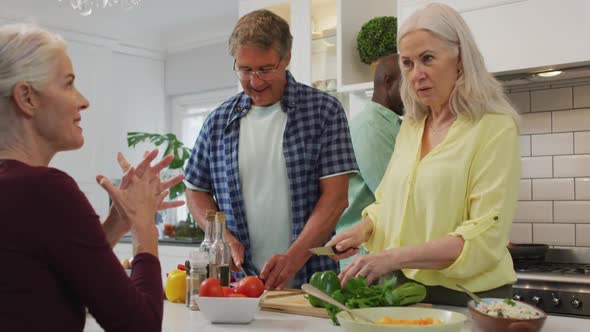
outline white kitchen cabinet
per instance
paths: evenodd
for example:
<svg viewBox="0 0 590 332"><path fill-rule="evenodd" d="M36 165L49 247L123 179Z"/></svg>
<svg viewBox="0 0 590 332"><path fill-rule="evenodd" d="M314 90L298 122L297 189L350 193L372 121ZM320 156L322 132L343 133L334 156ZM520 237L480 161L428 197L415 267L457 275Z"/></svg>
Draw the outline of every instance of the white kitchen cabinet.
<svg viewBox="0 0 590 332"><path fill-rule="evenodd" d="M397 0L299 0L295 1L275 0L246 0L240 2L240 16L257 9L266 8L278 14L289 22L294 39L290 69L293 74L298 81L326 91L334 91L345 92L372 89L373 85L373 77L369 66L361 62L356 47L356 37L362 25L369 20L378 16L396 16L397 8Z"/></svg>
<svg viewBox="0 0 590 332"><path fill-rule="evenodd" d="M504 74L525 69L534 71L588 63L590 59L590 45L584 40L590 33L590 20L586 19L590 11L590 2L583 0L555 1L550 0L438 0L452 6L460 12L473 32L476 41L485 59L488 70L498 74ZM415 10L432 1L414 0L399 0L399 24Z"/></svg>
<svg viewBox="0 0 590 332"><path fill-rule="evenodd" d="M285 19L290 25L290 29L293 36L292 54L289 68L297 81L324 90L336 90L336 0L299 0L295 1L275 0L246 0L240 2L239 12L240 16L257 9L268 9Z"/></svg>
<svg viewBox="0 0 590 332"><path fill-rule="evenodd" d="M373 77L370 66L361 62L356 46L356 37L363 24L375 17L380 16L397 16L397 0L368 0L364 1L350 0L338 0L337 17L337 62L338 74L337 81L338 91L344 92L346 91L367 90L373 88Z"/></svg>

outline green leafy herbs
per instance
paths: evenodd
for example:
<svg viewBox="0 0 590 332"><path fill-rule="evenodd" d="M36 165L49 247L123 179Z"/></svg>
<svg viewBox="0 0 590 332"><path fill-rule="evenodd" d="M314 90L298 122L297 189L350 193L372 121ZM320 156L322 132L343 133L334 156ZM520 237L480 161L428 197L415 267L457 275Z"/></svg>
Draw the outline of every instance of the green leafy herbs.
<svg viewBox="0 0 590 332"><path fill-rule="evenodd" d="M359 277L348 280L344 288L334 291L331 295L331 297L350 308L359 308L389 306L401 306L421 302L426 296L426 288L422 285L412 282L405 283L396 288L396 276L384 281L378 285L368 285L365 277ZM330 317L335 325L339 325L336 316L340 309L332 305L325 303L324 305L328 312Z"/></svg>
<svg viewBox="0 0 590 332"><path fill-rule="evenodd" d="M185 146L181 141L179 141L175 135L170 133L164 135L151 133L137 132L129 132L127 135L127 142L129 147L134 147L141 142L148 141L157 146L164 144L166 144L164 155L172 154L174 157L172 163L167 167L172 170L182 170L183 167L186 161L190 156L191 150ZM170 188L169 198L174 199L183 194L186 188L183 182L180 182Z"/></svg>
<svg viewBox="0 0 590 332"><path fill-rule="evenodd" d="M506 298L503 302L511 306L515 306L516 304L512 299Z"/></svg>

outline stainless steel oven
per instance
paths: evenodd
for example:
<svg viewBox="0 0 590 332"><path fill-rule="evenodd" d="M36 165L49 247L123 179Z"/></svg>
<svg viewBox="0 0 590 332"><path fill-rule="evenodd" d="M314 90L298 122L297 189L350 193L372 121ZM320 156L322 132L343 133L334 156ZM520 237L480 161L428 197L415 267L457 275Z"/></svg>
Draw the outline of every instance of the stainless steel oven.
<svg viewBox="0 0 590 332"><path fill-rule="evenodd" d="M537 306L549 314L554 314L590 318L590 248L550 248L547 252L545 258L540 260L536 259L529 260L525 259L514 259L514 264L518 280L513 286L513 299L523 301Z"/></svg>

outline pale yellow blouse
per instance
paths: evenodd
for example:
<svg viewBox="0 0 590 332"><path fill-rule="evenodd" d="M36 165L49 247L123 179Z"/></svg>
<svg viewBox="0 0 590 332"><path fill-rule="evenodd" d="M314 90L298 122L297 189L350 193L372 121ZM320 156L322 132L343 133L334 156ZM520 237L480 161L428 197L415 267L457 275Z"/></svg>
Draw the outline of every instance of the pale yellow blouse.
<svg viewBox="0 0 590 332"><path fill-rule="evenodd" d="M465 243L461 254L453 264L444 270L426 270L402 269L406 277L428 285L439 285L456 290L457 282L473 291L484 291L515 282L516 278L510 254L506 248L516 205L520 173L520 156L517 124L509 114L486 114L477 123L460 116L451 126L444 141L430 151L424 158L420 161L421 139L425 124L404 120L397 138L397 144L384 177L376 192L376 202L363 210L363 216L369 215L374 224L374 232L365 246L370 252L379 252L387 249L423 243L450 235L463 237Z"/></svg>

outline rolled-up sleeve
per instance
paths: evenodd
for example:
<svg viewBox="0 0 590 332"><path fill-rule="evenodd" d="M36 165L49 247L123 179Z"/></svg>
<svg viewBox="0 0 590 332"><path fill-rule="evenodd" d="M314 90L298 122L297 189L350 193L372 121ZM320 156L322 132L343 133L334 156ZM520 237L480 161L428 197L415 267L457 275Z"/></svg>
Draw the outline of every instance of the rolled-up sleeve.
<svg viewBox="0 0 590 332"><path fill-rule="evenodd" d="M335 100L329 99L329 104L325 107L333 112L333 116L329 117L327 125L320 139L321 146L321 150L319 162L319 170L320 178L324 178L332 175L353 172L358 172L358 169L355 157L348 124L345 113L341 105Z"/></svg>
<svg viewBox="0 0 590 332"><path fill-rule="evenodd" d="M187 187L192 190L208 191L212 190L210 167L210 128L212 124L212 116L210 115L206 120L198 136L185 169L185 179L184 181Z"/></svg>
<svg viewBox="0 0 590 332"><path fill-rule="evenodd" d="M461 236L465 241L461 254L451 266L438 272L449 278L464 279L479 275L494 268L507 252L506 248L514 214L519 187L520 169L520 153L517 126L514 124L501 129L479 150L474 159L470 170L467 205L465 211L465 219L449 236Z"/></svg>

